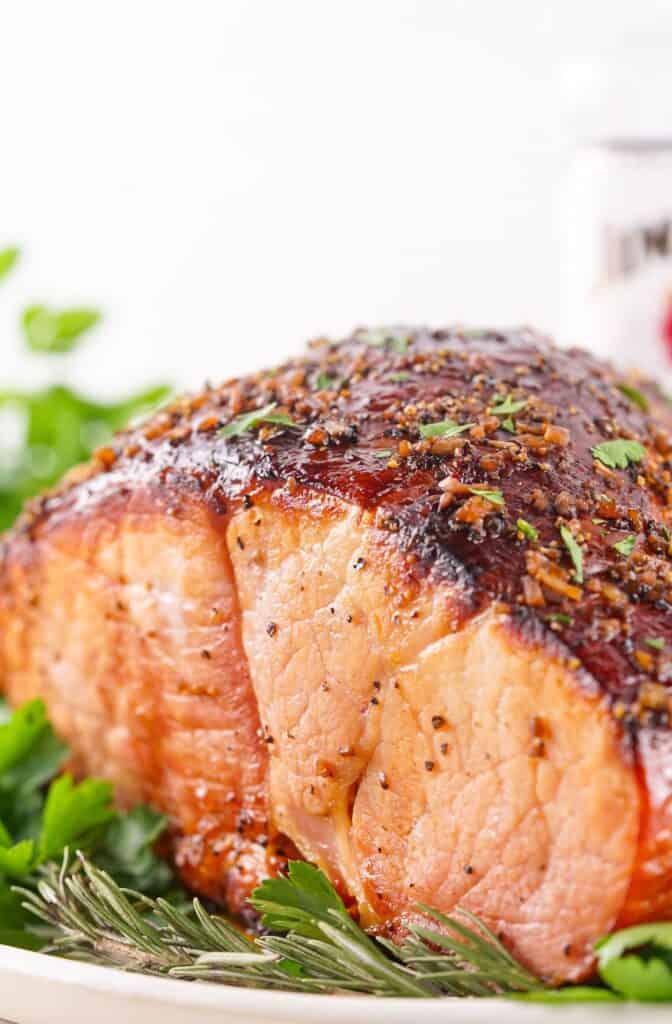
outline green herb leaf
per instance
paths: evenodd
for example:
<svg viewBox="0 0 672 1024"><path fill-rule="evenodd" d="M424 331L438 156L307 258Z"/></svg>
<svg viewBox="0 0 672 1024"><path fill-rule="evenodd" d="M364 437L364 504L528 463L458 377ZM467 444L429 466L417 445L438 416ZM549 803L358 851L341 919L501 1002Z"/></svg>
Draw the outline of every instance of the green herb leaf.
<svg viewBox="0 0 672 1024"><path fill-rule="evenodd" d="M327 878L320 870L307 863L299 861L289 861L288 876L265 880L250 896L250 903L262 916L263 925L273 931L286 932L293 931L300 935L321 938L322 934L316 922L331 921L330 909L341 915L348 916L344 904Z"/></svg>
<svg viewBox="0 0 672 1024"><path fill-rule="evenodd" d="M514 421L511 417L507 417L502 420L500 425L502 429L503 429L510 433L516 433L516 429Z"/></svg>
<svg viewBox="0 0 672 1024"><path fill-rule="evenodd" d="M572 625L572 620L570 616L564 613L552 613L546 616L546 621L550 622L554 622L563 625Z"/></svg>
<svg viewBox="0 0 672 1024"><path fill-rule="evenodd" d="M25 421L24 441L18 452L6 453L0 481L0 530L11 525L25 500L54 483L73 465L85 460L98 445L108 443L115 431L125 426L131 419L145 414L165 400L171 392L166 386L153 387L115 403L98 403L90 401L61 385L34 392L0 392L0 408L15 410Z"/></svg>
<svg viewBox="0 0 672 1024"><path fill-rule="evenodd" d="M25 704L13 714L8 722L0 727L0 775L13 768L29 753L40 736L44 734L49 728L44 704L41 699L35 699Z"/></svg>
<svg viewBox="0 0 672 1024"><path fill-rule="evenodd" d="M464 424L458 424L451 420L446 420L425 424L419 424L419 432L423 438L438 437L451 437L456 436L472 428L475 424L472 422Z"/></svg>
<svg viewBox="0 0 672 1024"><path fill-rule="evenodd" d="M101 312L95 309L82 307L55 311L43 305L32 305L24 310L21 320L26 343L29 349L38 353L59 354L72 351L80 341L83 335L101 321Z"/></svg>
<svg viewBox="0 0 672 1024"><path fill-rule="evenodd" d="M265 423L277 424L286 427L298 429L298 425L289 417L283 414L277 414L273 412L277 407L277 403L273 402L260 409L252 411L237 417L227 425L219 431L220 436L227 438L239 436Z"/></svg>
<svg viewBox="0 0 672 1024"><path fill-rule="evenodd" d="M356 335L357 340L361 341L370 346L375 347L384 347L389 350L402 354L406 352L412 340L412 336L409 333L387 328L358 331Z"/></svg>
<svg viewBox="0 0 672 1024"><path fill-rule="evenodd" d="M37 950L44 944L41 940L27 930L29 915L22 906L22 902L20 896L11 890L8 884L0 882L0 943L21 948Z"/></svg>
<svg viewBox="0 0 672 1024"><path fill-rule="evenodd" d="M324 372L320 372L315 379L315 386L317 390L337 390L341 385L339 378L333 377Z"/></svg>
<svg viewBox="0 0 672 1024"><path fill-rule="evenodd" d="M527 540L534 541L538 540L538 532L532 525L522 518L518 518L516 525L517 529Z"/></svg>
<svg viewBox="0 0 672 1024"><path fill-rule="evenodd" d="M111 804L112 796L112 785L101 780L89 778L75 786L71 775L65 774L51 784L44 807L42 829L39 841L38 854L40 861L60 858L65 848L85 844L95 830L111 821L114 814Z"/></svg>
<svg viewBox="0 0 672 1024"><path fill-rule="evenodd" d="M470 486L469 489L471 493L488 501L495 505L502 507L504 506L504 498L501 490L493 490L478 486Z"/></svg>
<svg viewBox="0 0 672 1024"><path fill-rule="evenodd" d="M644 394L636 388L630 385L622 384L618 386L620 391L634 404L642 410L646 412L649 408L649 404L648 400Z"/></svg>
<svg viewBox="0 0 672 1024"><path fill-rule="evenodd" d="M629 463L637 463L645 456L646 450L639 442L625 439L607 441L591 448L591 452L596 459L609 468L615 468L626 469Z"/></svg>
<svg viewBox="0 0 672 1024"><path fill-rule="evenodd" d="M597 943L596 947L599 975L610 987L629 999L648 1002L672 1000L672 923L656 923L639 925L621 930Z"/></svg>
<svg viewBox="0 0 672 1024"><path fill-rule="evenodd" d="M562 539L570 555L574 568L574 578L578 584L583 584L583 553L582 549L575 539L570 529L564 525L560 525L560 532Z"/></svg>
<svg viewBox="0 0 672 1024"><path fill-rule="evenodd" d="M0 846L0 872L9 878L19 880L25 878L32 870L35 865L35 848L33 840L27 839L10 846Z"/></svg>
<svg viewBox="0 0 672 1024"><path fill-rule="evenodd" d="M96 864L107 872L123 887L137 890L146 895L157 896L167 892L174 883L173 872L167 863L155 854L153 847L167 825L167 818L149 806L139 805L126 813L117 814L108 825L100 842L95 849Z"/></svg>
<svg viewBox="0 0 672 1024"><path fill-rule="evenodd" d="M635 547L636 541L636 535L629 535L619 541L612 544L612 547L619 553L625 557L629 557Z"/></svg>
<svg viewBox="0 0 672 1024"><path fill-rule="evenodd" d="M491 408L491 414L499 416L511 416L523 410L528 404L529 399L514 400L512 396L508 395L505 400L501 402L497 405Z"/></svg>
<svg viewBox="0 0 672 1024"><path fill-rule="evenodd" d="M399 371L388 375L387 380L388 380L394 383L399 383L407 381L411 378L411 374L407 371Z"/></svg>
<svg viewBox="0 0 672 1024"><path fill-rule="evenodd" d="M665 646L665 642L664 638L658 637L648 637L650 638L645 638L644 643L649 647L656 650L662 650Z"/></svg>
<svg viewBox="0 0 672 1024"><path fill-rule="evenodd" d="M6 247L0 250L0 280L7 276L15 266L20 256L20 250L16 247Z"/></svg>
<svg viewBox="0 0 672 1024"><path fill-rule="evenodd" d="M380 459L389 459L393 454L393 450L390 448L383 448L377 450L373 453L375 458Z"/></svg>

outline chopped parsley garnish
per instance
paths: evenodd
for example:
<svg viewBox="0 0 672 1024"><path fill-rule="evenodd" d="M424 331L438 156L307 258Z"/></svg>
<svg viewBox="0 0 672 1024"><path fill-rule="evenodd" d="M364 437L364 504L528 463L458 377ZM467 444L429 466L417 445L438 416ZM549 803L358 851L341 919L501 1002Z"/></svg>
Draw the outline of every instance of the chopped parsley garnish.
<svg viewBox="0 0 672 1024"><path fill-rule="evenodd" d="M645 395L635 387L624 384L618 386L620 391L634 404L644 411L648 411L649 407L649 402Z"/></svg>
<svg viewBox="0 0 672 1024"><path fill-rule="evenodd" d="M502 420L500 425L502 429L503 429L510 433L516 433L516 428L512 417L509 416Z"/></svg>
<svg viewBox="0 0 672 1024"><path fill-rule="evenodd" d="M384 448L378 450L374 452L374 457L380 459L388 459L393 455L393 450L389 448Z"/></svg>
<svg viewBox="0 0 672 1024"><path fill-rule="evenodd" d="M400 332L393 329L360 330L356 335L357 339L372 347L384 347L391 351L402 354L406 352L412 340L412 336L405 332Z"/></svg>
<svg viewBox="0 0 672 1024"><path fill-rule="evenodd" d="M546 621L560 624L565 625L571 625L573 621L570 616L565 613L552 613L546 616Z"/></svg>
<svg viewBox="0 0 672 1024"><path fill-rule="evenodd" d="M101 321L101 312L92 308L76 308L60 310L53 310L43 305L34 305L25 309L21 319L25 340L28 348L37 353L56 354L70 352L77 346L82 336Z"/></svg>
<svg viewBox="0 0 672 1024"><path fill-rule="evenodd" d="M0 775L0 943L36 949L45 943L29 927L22 899L11 887L18 882L29 889L35 887L40 879L39 871L49 862L62 860L65 849L80 849L92 854L120 883L159 896L175 883L171 868L156 856L152 846L165 827L167 819L148 807L140 806L127 813L117 812L112 805L112 785L97 778L88 778L76 784L68 773L55 778L68 756L68 750L53 732L42 701L36 698L9 714L4 702L0 704Z"/></svg>
<svg viewBox="0 0 672 1024"><path fill-rule="evenodd" d="M497 506L502 507L504 506L504 498L501 490L491 490L484 487L476 486L470 486L469 490L474 495L482 498Z"/></svg>
<svg viewBox="0 0 672 1024"><path fill-rule="evenodd" d="M315 379L315 386L317 390L335 390L341 386L341 382L338 378L330 376L330 375L324 372L320 372Z"/></svg>
<svg viewBox="0 0 672 1024"><path fill-rule="evenodd" d="M499 416L511 416L521 411L528 405L528 399L514 400L510 394L506 399L491 409L491 414Z"/></svg>
<svg viewBox="0 0 672 1024"><path fill-rule="evenodd" d="M644 642L647 646L656 650L661 650L665 647L665 642L664 638L658 637L648 637L650 638L645 638Z"/></svg>
<svg viewBox="0 0 672 1024"><path fill-rule="evenodd" d="M6 247L0 250L0 279L4 278L14 267L19 259L20 251L17 247Z"/></svg>
<svg viewBox="0 0 672 1024"><path fill-rule="evenodd" d="M237 417L220 430L220 435L227 438L239 436L265 423L274 424L290 428L298 429L298 425L288 415L274 413L278 403L273 402L260 409L255 410Z"/></svg>
<svg viewBox="0 0 672 1024"><path fill-rule="evenodd" d="M405 382L410 379L411 375L408 371L401 371L390 374L387 379L392 382L397 383Z"/></svg>
<svg viewBox="0 0 672 1024"><path fill-rule="evenodd" d="M628 535L628 536L613 544L612 547L623 556L628 557L632 552L636 543L636 535Z"/></svg>
<svg viewBox="0 0 672 1024"><path fill-rule="evenodd" d="M638 442L633 440L619 439L620 440L607 441L591 448L592 455L604 465L613 469L617 468L626 469L629 463L638 463L645 455L647 450Z"/></svg>
<svg viewBox="0 0 672 1024"><path fill-rule="evenodd" d="M432 423L422 424L418 427L422 437L426 438L435 437L451 437L456 436L472 428L475 424L472 422L464 424L458 424L451 420L445 420Z"/></svg>
<svg viewBox="0 0 672 1024"><path fill-rule="evenodd" d="M534 541L538 540L538 531L532 525L522 518L518 518L516 525L517 529L527 540Z"/></svg>
<svg viewBox="0 0 672 1024"><path fill-rule="evenodd" d="M562 539L568 551L574 567L574 578L578 584L583 584L583 553L582 549L575 539L570 529L564 525L560 525L560 532Z"/></svg>

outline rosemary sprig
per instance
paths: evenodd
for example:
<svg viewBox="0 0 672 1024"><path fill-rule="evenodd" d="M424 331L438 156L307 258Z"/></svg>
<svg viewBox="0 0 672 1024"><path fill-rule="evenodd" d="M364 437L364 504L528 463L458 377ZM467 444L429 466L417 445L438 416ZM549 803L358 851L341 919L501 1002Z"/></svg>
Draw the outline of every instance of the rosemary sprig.
<svg viewBox="0 0 672 1024"><path fill-rule="evenodd" d="M266 881L255 893L252 902L274 933L250 939L222 917L208 912L196 898L188 909L126 889L80 854L72 864L67 852L60 867L54 863L44 866L36 889L18 888L25 909L40 922L35 927L48 942L46 952L147 973L250 987L309 992L356 992L382 996L435 998L447 994L462 996L491 996L506 992L543 992L543 986L513 958L479 920L463 910L450 918L422 905L418 908L427 918L436 921L441 931L418 923L401 946L367 935L351 918L336 891L320 871L302 862L292 862L288 877Z"/></svg>

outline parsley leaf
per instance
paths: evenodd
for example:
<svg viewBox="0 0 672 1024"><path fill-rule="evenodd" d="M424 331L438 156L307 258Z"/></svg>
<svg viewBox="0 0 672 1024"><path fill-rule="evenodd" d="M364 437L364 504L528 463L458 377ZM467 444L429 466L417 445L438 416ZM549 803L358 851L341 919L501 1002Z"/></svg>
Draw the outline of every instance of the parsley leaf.
<svg viewBox="0 0 672 1024"><path fill-rule="evenodd" d="M598 970L601 977L612 989L629 999L643 1001L672 1001L672 923L653 923L638 925L620 930L597 943Z"/></svg>
<svg viewBox="0 0 672 1024"><path fill-rule="evenodd" d="M500 425L502 429L503 429L510 433L516 433L516 429L515 424L512 418L509 416L502 420Z"/></svg>
<svg viewBox="0 0 672 1024"><path fill-rule="evenodd" d="M629 535L619 541L614 543L612 547L623 556L628 557L632 552L636 543L636 539L635 535Z"/></svg>
<svg viewBox="0 0 672 1024"><path fill-rule="evenodd" d="M37 881L36 870L49 861L62 859L66 847L90 849L104 868L121 884L152 895L160 895L175 886L173 870L154 853L153 846L166 824L164 816L141 804L125 814L114 811L111 805L112 789L109 783L89 778L76 786L68 774L51 782L45 797L44 785L62 765L68 750L55 735L47 718L43 702L35 699L7 716L5 703L0 701L0 780L0 943L39 949L41 943L28 928L28 920L9 884L18 881L31 890Z"/></svg>
<svg viewBox="0 0 672 1024"><path fill-rule="evenodd" d="M339 917L348 916L344 904L327 878L320 870L305 862L299 861L289 861L288 876L265 880L253 893L249 902L262 916L262 924L270 930L282 932L292 931L300 935L320 939L324 936L315 923L320 921L334 923L333 913Z"/></svg>
<svg viewBox="0 0 672 1024"><path fill-rule="evenodd" d="M43 305L31 305L24 310L21 320L26 344L32 352L55 354L70 352L76 347L83 335L101 321L101 313L96 309L85 307L60 310L53 310Z"/></svg>
<svg viewBox="0 0 672 1024"><path fill-rule="evenodd" d="M635 463L640 461L646 454L646 450L639 442L625 439L607 441L591 448L591 452L595 458L609 468L615 468L626 469L630 462Z"/></svg>
<svg viewBox="0 0 672 1024"><path fill-rule="evenodd" d="M30 918L22 905L22 898L11 890L10 886L6 883L0 882L0 943L25 949L38 950L43 944L40 939L25 928Z"/></svg>
<svg viewBox="0 0 672 1024"><path fill-rule="evenodd" d="M322 371L315 377L315 386L317 390L337 390L341 385L339 378L333 377Z"/></svg>
<svg viewBox="0 0 672 1024"><path fill-rule="evenodd" d="M650 638L645 638L644 643L649 647L656 650L661 650L665 647L665 642L664 638L658 637L648 637Z"/></svg>
<svg viewBox="0 0 672 1024"><path fill-rule="evenodd" d="M32 870L35 865L35 845L32 839L25 839L11 846L0 846L0 872L11 879L18 880L25 878Z"/></svg>
<svg viewBox="0 0 672 1024"><path fill-rule="evenodd" d="M37 740L49 727L44 704L41 699L34 699L25 704L14 713L6 724L0 726L0 775L13 768L30 752Z"/></svg>
<svg viewBox="0 0 672 1024"><path fill-rule="evenodd" d="M20 250L16 247L6 247L0 250L0 280L9 274L16 264L20 255Z"/></svg>
<svg viewBox="0 0 672 1024"><path fill-rule="evenodd" d="M380 328L382 329L363 330L356 332L356 339L370 346L375 347L384 347L389 350L402 354L406 352L412 340L412 336L408 333L389 328Z"/></svg>
<svg viewBox="0 0 672 1024"><path fill-rule="evenodd" d="M566 525L561 525L560 528L561 537L570 555L574 568L574 578L578 584L583 584L583 553L582 549L575 539L570 529Z"/></svg>
<svg viewBox="0 0 672 1024"><path fill-rule="evenodd" d="M169 865L155 854L153 846L166 827L167 818L152 808L140 804L128 812L116 815L107 828L100 843L95 849L95 863L114 877L121 886L139 891L146 895L159 895L166 892L173 882L173 873Z"/></svg>
<svg viewBox="0 0 672 1024"><path fill-rule="evenodd" d="M419 431L422 437L426 438L435 437L451 437L456 436L472 428L475 424L472 422L464 424L458 424L451 420L445 420L432 423L424 424L419 424Z"/></svg>
<svg viewBox="0 0 672 1024"><path fill-rule="evenodd" d="M411 378L411 374L407 371L400 371L398 372L392 373L386 378L391 382L396 383L405 382Z"/></svg>
<svg viewBox="0 0 672 1024"><path fill-rule="evenodd" d="M501 490L492 490L479 486L470 486L469 490L474 495L482 498L490 502L495 505L502 507L504 506L504 498Z"/></svg>
<svg viewBox="0 0 672 1024"><path fill-rule="evenodd" d="M144 414L164 401L171 392L166 386L153 387L115 403L93 402L62 386L54 386L34 392L8 391L0 394L0 409L16 413L24 422L24 435L19 450L2 452L3 469L0 475L0 530L10 525L18 514L24 501L57 481L71 466L88 458L94 448L109 441L115 431L125 426L133 418Z"/></svg>
<svg viewBox="0 0 672 1024"><path fill-rule="evenodd" d="M562 625L571 625L573 621L570 616L565 613L552 613L546 616L546 621L551 622L555 622Z"/></svg>
<svg viewBox="0 0 672 1024"><path fill-rule="evenodd" d="M277 424L286 427L298 429L298 425L287 415L274 413L278 403L273 402L260 409L254 410L237 417L219 431L220 436L227 438L239 436L265 423Z"/></svg>
<svg viewBox="0 0 672 1024"><path fill-rule="evenodd" d="M38 854L40 861L59 858L66 846L76 846L86 842L94 830L111 821L114 813L111 806L112 786L101 780L89 778L75 786L71 775L66 774L51 783L44 807L42 829L39 841Z"/></svg>
<svg viewBox="0 0 672 1024"><path fill-rule="evenodd" d="M514 400L512 396L508 395L504 401L491 408L491 414L499 416L510 416L523 410L528 405L528 399Z"/></svg>
<svg viewBox="0 0 672 1024"><path fill-rule="evenodd" d="M644 394L636 388L630 385L622 384L618 386L618 387L622 394L623 394L634 404L642 410L646 412L649 408L649 404L648 400Z"/></svg>
<svg viewBox="0 0 672 1024"><path fill-rule="evenodd" d="M517 529L527 540L534 541L538 540L538 531L532 525L522 518L518 518L516 525Z"/></svg>
<svg viewBox="0 0 672 1024"><path fill-rule="evenodd" d="M390 448L382 448L377 450L373 453L375 458L382 459L387 459L391 457L394 451Z"/></svg>

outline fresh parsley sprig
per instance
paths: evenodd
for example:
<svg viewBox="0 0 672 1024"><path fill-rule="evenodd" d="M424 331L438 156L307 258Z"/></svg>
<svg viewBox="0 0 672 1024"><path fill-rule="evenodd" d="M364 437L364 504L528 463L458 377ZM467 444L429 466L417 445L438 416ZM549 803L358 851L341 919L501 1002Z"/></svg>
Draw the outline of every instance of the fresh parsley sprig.
<svg viewBox="0 0 672 1024"><path fill-rule="evenodd" d="M48 720L43 702L38 699L27 703L10 715L2 713L6 720L0 727L0 943L38 948L40 938L29 928L26 916L12 888L16 881L27 887L36 884L41 867L61 858L66 847L79 847L95 854L122 884L141 885L145 892L161 893L174 884L173 872L153 851L153 843L165 826L165 819L150 808L138 807L123 815L112 807L112 786L106 781L89 778L76 785L68 773L49 781L63 765L69 751L56 737Z"/></svg>
<svg viewBox="0 0 672 1024"><path fill-rule="evenodd" d="M286 414L276 413L277 403L273 402L263 407L238 416L219 431L220 435L225 438L237 437L255 429L265 423L278 425L290 428L298 429L298 425Z"/></svg>
<svg viewBox="0 0 672 1024"><path fill-rule="evenodd" d="M7 276L15 267L20 257L20 251L18 247L14 246L6 246L0 250L0 280Z"/></svg>
<svg viewBox="0 0 672 1024"><path fill-rule="evenodd" d="M439 437L448 438L457 436L473 428L475 424L472 422L460 424L448 419L446 420L419 425L419 432L423 438Z"/></svg>
<svg viewBox="0 0 672 1024"><path fill-rule="evenodd" d="M23 312L21 320L25 341L29 349L36 353L59 354L71 352L79 343L84 335L101 321L102 316L99 310L89 307L79 307L60 310L55 310L41 304L28 306Z"/></svg>
<svg viewBox="0 0 672 1024"><path fill-rule="evenodd" d="M625 439L619 439L601 443L591 448L592 456L608 468L615 469L626 469L630 463L636 463L642 460L646 454L646 449L637 441Z"/></svg>
<svg viewBox="0 0 672 1024"><path fill-rule="evenodd" d="M560 526L560 533L564 544L570 556L574 569L573 576L577 583L582 584L584 580L583 565L583 549L578 543L569 527L564 524Z"/></svg>
<svg viewBox="0 0 672 1024"><path fill-rule="evenodd" d="M32 391L7 387L0 391L0 410L8 420L14 419L21 440L15 445L7 442L13 431L4 431L0 443L0 530L9 527L19 514L25 501L58 481L70 467L87 459L96 447L108 444L114 433L128 425L130 420L151 411L168 397L171 389L163 386L148 389L114 403L95 401L57 383ZM98 309L88 306L59 309L40 304L27 307L18 318L24 343L30 354L52 358L72 351L80 345L103 317ZM20 250L15 245L0 249L0 283L15 268L20 257Z"/></svg>

